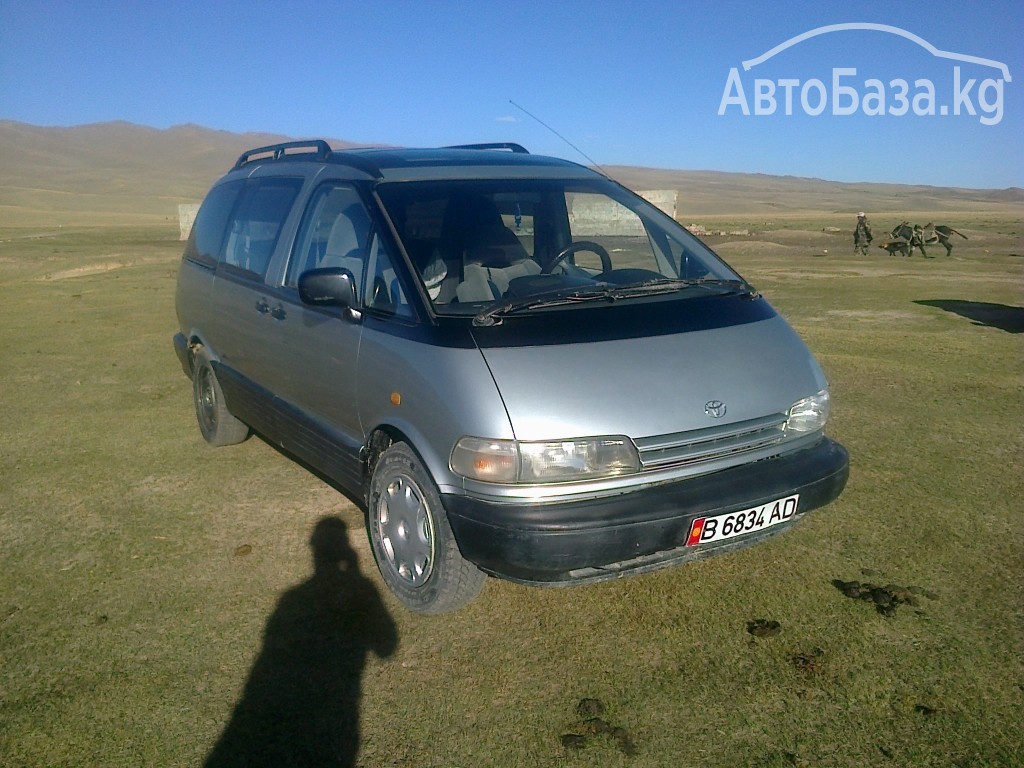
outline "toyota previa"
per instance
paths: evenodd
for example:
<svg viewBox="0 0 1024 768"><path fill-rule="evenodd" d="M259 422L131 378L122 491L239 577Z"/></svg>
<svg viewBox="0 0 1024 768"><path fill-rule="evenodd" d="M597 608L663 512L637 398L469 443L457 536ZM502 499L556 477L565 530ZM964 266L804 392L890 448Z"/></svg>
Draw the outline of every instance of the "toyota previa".
<svg viewBox="0 0 1024 768"><path fill-rule="evenodd" d="M848 480L848 452L824 434L831 403L825 374L796 333L753 286L662 210L594 170L564 160L532 155L516 144L333 151L323 140L280 144L247 151L205 197L187 242L178 278L176 353L191 382L202 437L215 446L240 443L253 433L328 480L363 508L368 537L384 583L411 610L434 613L458 608L476 596L488 575L534 584L585 583L658 568L760 542L838 497Z"/></svg>

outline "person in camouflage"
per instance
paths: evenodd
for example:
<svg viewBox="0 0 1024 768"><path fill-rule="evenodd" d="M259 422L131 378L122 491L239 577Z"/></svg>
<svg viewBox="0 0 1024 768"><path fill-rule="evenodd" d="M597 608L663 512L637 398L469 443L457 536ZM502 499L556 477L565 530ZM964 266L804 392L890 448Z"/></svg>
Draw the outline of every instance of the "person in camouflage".
<svg viewBox="0 0 1024 768"><path fill-rule="evenodd" d="M918 248L921 252L922 256L928 258L924 247L925 241L923 229L920 225L915 224L913 227L913 232L910 241L910 255L912 255L915 248Z"/></svg>
<svg viewBox="0 0 1024 768"><path fill-rule="evenodd" d="M871 228L867 220L865 212L862 211L857 213L857 223L854 232L854 245L855 253L862 255L867 255L868 247L872 240L872 233Z"/></svg>

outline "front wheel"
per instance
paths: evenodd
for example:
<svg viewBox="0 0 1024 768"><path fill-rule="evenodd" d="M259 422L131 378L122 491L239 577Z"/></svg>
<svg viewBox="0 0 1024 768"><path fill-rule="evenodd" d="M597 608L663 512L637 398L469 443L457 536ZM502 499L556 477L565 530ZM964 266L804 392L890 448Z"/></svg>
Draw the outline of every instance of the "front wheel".
<svg viewBox="0 0 1024 768"><path fill-rule="evenodd" d="M404 605L413 611L435 614L457 609L469 603L482 589L486 576L461 555L434 484L415 453L405 443L395 443L380 456L371 479L368 510L368 530L375 558L385 583Z"/></svg>
<svg viewBox="0 0 1024 768"><path fill-rule="evenodd" d="M228 409L209 355L201 345L195 352L193 374L193 390L195 410L198 424L205 440L212 445L223 446L241 443L249 437L251 431L247 425L232 415Z"/></svg>

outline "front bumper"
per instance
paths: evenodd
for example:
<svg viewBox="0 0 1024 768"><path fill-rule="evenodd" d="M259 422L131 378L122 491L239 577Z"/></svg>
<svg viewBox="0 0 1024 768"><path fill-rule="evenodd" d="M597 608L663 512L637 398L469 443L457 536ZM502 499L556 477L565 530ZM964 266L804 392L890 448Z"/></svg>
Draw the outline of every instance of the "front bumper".
<svg viewBox="0 0 1024 768"><path fill-rule="evenodd" d="M446 493L443 500L451 526L463 556L488 573L515 581L537 584L579 583L613 578L628 572L646 571L743 547L788 529L807 512L833 501L844 490L849 474L849 455L842 446L826 437L813 446L790 454L672 483L598 499L559 503L499 503ZM685 546L693 519L724 514L757 506L799 492L799 507L792 521L749 535L705 545Z"/></svg>

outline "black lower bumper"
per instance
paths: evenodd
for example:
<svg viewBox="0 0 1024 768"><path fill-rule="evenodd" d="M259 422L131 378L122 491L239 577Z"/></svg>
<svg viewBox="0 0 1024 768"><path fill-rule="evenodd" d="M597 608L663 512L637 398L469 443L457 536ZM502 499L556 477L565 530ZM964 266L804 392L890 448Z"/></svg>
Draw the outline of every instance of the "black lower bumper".
<svg viewBox="0 0 1024 768"><path fill-rule="evenodd" d="M849 472L848 452L837 443L825 437L814 446L795 453L673 483L594 500L560 503L496 503L450 494L443 496L448 518L463 556L488 573L515 581L543 584L595 581L615 577L627 572L645 571L746 546L787 529L805 513L835 500L845 487ZM692 521L699 517L719 515L755 507L799 492L799 507L792 521L756 533L706 545L686 546Z"/></svg>
<svg viewBox="0 0 1024 768"><path fill-rule="evenodd" d="M192 378L191 359L188 345L188 341L183 334L179 333L173 337L173 344L175 352L183 371L187 377Z"/></svg>

